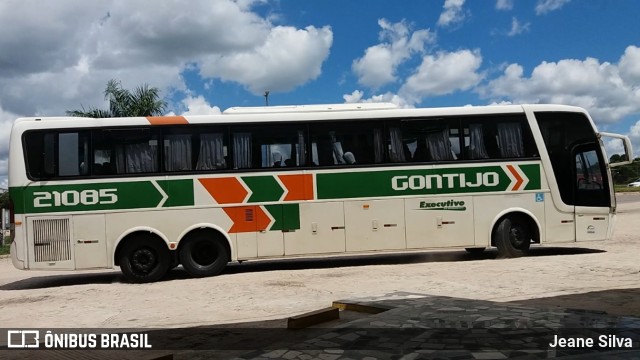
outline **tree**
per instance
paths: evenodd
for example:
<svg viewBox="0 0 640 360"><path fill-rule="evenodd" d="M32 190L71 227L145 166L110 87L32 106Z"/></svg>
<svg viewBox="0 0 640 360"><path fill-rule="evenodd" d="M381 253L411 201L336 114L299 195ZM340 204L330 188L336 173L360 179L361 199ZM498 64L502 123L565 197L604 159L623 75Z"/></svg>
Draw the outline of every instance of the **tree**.
<svg viewBox="0 0 640 360"><path fill-rule="evenodd" d="M614 168L612 170L613 179L615 184L625 184L640 178L640 158L635 158L631 164L629 164ZM622 161L626 160L626 156L622 156L615 154L610 157L610 163Z"/></svg>
<svg viewBox="0 0 640 360"><path fill-rule="evenodd" d="M0 189L0 209L3 208L8 208L9 206L9 193L8 191L4 189Z"/></svg>
<svg viewBox="0 0 640 360"><path fill-rule="evenodd" d="M104 92L105 100L109 101L109 110L94 108L76 110L66 111L69 116L99 118L122 117L147 116L155 116L162 115L167 105L165 101L159 98L159 89L146 84L137 87L132 91L123 88L119 81L113 79L108 82Z"/></svg>

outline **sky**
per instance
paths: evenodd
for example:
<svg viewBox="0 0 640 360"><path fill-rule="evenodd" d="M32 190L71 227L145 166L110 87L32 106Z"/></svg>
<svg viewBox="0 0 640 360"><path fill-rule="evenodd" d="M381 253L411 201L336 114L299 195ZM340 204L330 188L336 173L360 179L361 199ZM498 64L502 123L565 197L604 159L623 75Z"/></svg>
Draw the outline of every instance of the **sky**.
<svg viewBox="0 0 640 360"><path fill-rule="evenodd" d="M93 107L106 108L103 92L108 79L118 79L126 89L145 84L158 88L168 103L167 114L216 114L231 106L264 106L264 92L269 90L269 105L292 105L356 102L392 102L402 107L427 107L537 103L554 103L581 106L589 111L600 130L626 134L633 139L635 157L640 154L640 1L630 0L313 0L100 0L1 0L0 5L0 188L7 188L9 133L14 119L25 116L63 116L67 110Z"/></svg>

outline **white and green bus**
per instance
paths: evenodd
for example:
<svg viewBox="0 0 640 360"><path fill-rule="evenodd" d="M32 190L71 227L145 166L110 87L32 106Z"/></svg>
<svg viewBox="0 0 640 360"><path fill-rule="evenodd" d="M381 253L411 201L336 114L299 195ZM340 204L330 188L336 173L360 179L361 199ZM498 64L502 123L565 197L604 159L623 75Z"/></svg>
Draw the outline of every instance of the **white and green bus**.
<svg viewBox="0 0 640 360"><path fill-rule="evenodd" d="M9 182L15 228L11 250L12 262L17 269L83 270L119 267L130 282L155 282L179 264L194 277L217 275L230 262L258 259L453 248L474 252L496 246L500 257L516 257L526 254L532 243L545 244L608 239L612 236L616 207L610 167L621 163L609 165L601 136L611 136L623 142L627 159L632 159L629 139L622 135L598 133L586 110L569 106L541 105L400 109L390 104L344 104L247 108L232 108L219 115L90 119L71 117L18 119L11 128Z"/></svg>

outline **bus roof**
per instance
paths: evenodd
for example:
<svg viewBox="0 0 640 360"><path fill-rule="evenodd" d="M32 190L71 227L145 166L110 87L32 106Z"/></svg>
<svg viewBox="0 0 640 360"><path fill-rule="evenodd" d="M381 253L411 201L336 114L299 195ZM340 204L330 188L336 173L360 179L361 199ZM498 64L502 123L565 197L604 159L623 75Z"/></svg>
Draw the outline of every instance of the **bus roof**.
<svg viewBox="0 0 640 360"><path fill-rule="evenodd" d="M390 103L348 103L346 104L329 104L307 105L270 106L258 107L232 107L224 111L223 114L228 114L232 115L241 114L257 114L280 113L292 113L315 112L353 111L379 110L392 109L398 109L397 105Z"/></svg>
<svg viewBox="0 0 640 360"><path fill-rule="evenodd" d="M261 123L297 121L350 120L383 119L410 117L432 117L523 113L527 109L534 111L555 111L586 112L583 108L563 105L502 105L426 108L398 108L395 104L385 103L359 103L355 104L338 104L256 107L233 107L226 110L221 114L209 115L164 116L154 117L101 118L63 117L34 117L17 119L14 124L14 128L29 129L103 127L164 125Z"/></svg>

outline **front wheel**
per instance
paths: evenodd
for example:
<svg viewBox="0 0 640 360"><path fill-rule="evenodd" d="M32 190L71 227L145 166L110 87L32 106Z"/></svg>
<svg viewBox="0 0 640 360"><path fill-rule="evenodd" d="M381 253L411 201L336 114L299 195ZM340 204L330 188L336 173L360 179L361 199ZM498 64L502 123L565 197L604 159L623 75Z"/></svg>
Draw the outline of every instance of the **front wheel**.
<svg viewBox="0 0 640 360"><path fill-rule="evenodd" d="M520 217L516 216L507 216L500 221L493 234L494 242L498 250L498 258L512 258L524 256L528 253L531 243L531 232L528 223Z"/></svg>
<svg viewBox="0 0 640 360"><path fill-rule="evenodd" d="M185 242L180 249L180 261L185 270L191 275L195 277L201 277L217 275L225 268L230 258L229 251L221 239L209 233L196 234L189 238L184 240Z"/></svg>
<svg viewBox="0 0 640 360"><path fill-rule="evenodd" d="M120 252L119 259L119 264L124 275L127 280L134 283L145 283L158 281L167 274L170 264L170 256L169 251L161 241L148 237L142 236L138 236L127 240Z"/></svg>

